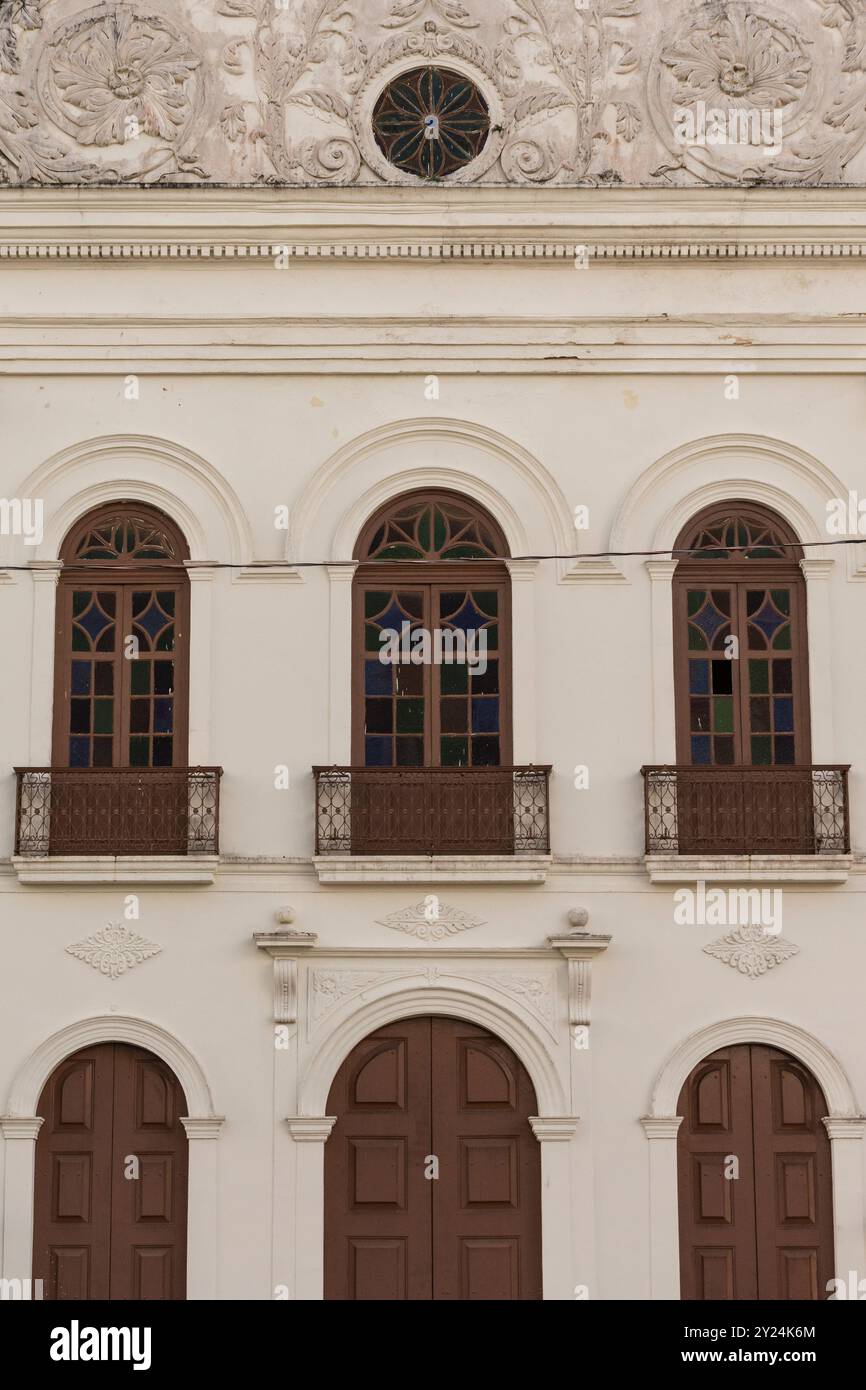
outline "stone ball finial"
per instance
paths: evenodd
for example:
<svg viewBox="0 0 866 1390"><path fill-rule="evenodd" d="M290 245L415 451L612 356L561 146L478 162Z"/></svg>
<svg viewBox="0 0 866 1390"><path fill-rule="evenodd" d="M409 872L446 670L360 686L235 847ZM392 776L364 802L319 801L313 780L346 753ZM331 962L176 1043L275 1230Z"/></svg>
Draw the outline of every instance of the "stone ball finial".
<svg viewBox="0 0 866 1390"><path fill-rule="evenodd" d="M581 929L585 927L589 920L589 914L587 909L583 908L571 908L567 915L569 923L573 929Z"/></svg>
<svg viewBox="0 0 866 1390"><path fill-rule="evenodd" d="M275 913L276 921L280 924L285 925L289 925L294 922L296 914L294 909L290 907L283 907Z"/></svg>

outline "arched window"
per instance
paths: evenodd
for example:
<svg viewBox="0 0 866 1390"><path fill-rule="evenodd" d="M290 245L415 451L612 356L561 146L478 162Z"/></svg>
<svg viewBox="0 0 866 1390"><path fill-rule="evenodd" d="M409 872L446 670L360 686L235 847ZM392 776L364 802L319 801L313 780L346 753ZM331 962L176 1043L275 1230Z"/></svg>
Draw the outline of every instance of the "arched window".
<svg viewBox="0 0 866 1390"><path fill-rule="evenodd" d="M184 766L187 760L189 583L183 563L189 552L181 532L168 517L148 505L123 501L99 507L82 518L67 536L61 550L63 566L58 590L53 758L56 767L85 768Z"/></svg>
<svg viewBox="0 0 866 1390"><path fill-rule="evenodd" d="M674 578L677 762L697 766L786 766L810 763L810 746L805 582L799 563L804 554L791 528L771 511L753 503L732 501L709 508L693 519L680 535L674 551L680 556Z"/></svg>
<svg viewBox="0 0 866 1390"><path fill-rule="evenodd" d="M409 493L383 507L364 527L354 553L358 562L353 591L353 763L369 767L497 767L511 762L510 681L510 583L506 565L507 545L499 527L480 506L448 491L426 490Z"/></svg>

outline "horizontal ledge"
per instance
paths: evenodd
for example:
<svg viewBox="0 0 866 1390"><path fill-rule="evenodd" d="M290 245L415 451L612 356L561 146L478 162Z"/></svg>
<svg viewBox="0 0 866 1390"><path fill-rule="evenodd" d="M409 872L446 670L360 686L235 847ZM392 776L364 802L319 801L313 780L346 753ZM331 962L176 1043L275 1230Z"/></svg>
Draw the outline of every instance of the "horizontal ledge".
<svg viewBox="0 0 866 1390"><path fill-rule="evenodd" d="M320 882L338 884L379 883L425 883L459 882L544 883L553 860L550 855L507 856L503 855L362 856L319 855L312 859Z"/></svg>
<svg viewBox="0 0 866 1390"><path fill-rule="evenodd" d="M45 885L54 884L150 883L177 884L213 884L220 859L214 855L166 856L27 856L15 855L11 861L20 883Z"/></svg>
<svg viewBox="0 0 866 1390"><path fill-rule="evenodd" d="M652 883L663 883L707 881L744 883L775 882L840 884L846 882L853 864L853 855L735 855L701 856L669 854L645 855L644 861Z"/></svg>

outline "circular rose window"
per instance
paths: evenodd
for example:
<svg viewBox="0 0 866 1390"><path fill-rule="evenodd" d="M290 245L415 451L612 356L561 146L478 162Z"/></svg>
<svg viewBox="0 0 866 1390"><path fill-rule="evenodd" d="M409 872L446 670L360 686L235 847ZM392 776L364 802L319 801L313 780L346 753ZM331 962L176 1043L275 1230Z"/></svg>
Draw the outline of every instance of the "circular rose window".
<svg viewBox="0 0 866 1390"><path fill-rule="evenodd" d="M479 155L487 139L490 123L488 106L476 85L467 76L445 68L429 66L409 71L389 82L378 98L372 114L373 130L377 144L387 160L398 168L423 179L440 179L464 167Z"/></svg>

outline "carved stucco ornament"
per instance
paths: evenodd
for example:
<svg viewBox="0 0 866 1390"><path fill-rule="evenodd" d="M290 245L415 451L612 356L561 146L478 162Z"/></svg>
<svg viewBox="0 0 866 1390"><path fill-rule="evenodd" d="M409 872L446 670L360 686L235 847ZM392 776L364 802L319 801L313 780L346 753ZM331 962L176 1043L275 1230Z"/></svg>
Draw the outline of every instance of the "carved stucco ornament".
<svg viewBox="0 0 866 1390"><path fill-rule="evenodd" d="M446 176L445 183L687 185L866 183L866 0L710 0L299 0L106 0L90 7L78 0L4 0L0 7L0 184L220 183L230 185L418 185L417 174L389 165L372 134L370 114L388 81L413 67L436 63L472 78L490 112L490 133L474 159ZM678 136L678 111L701 106L743 117L764 112L777 119L782 141L771 151L760 141L685 145Z"/></svg>
<svg viewBox="0 0 866 1390"><path fill-rule="evenodd" d="M116 979L149 958L161 952L162 947L131 931L122 923L111 923L90 936L67 947L66 951L112 980Z"/></svg>
<svg viewBox="0 0 866 1390"><path fill-rule="evenodd" d="M771 934L759 925L742 925L704 947L704 951L751 979L759 978L778 965L798 953L800 948L781 936Z"/></svg>
<svg viewBox="0 0 866 1390"><path fill-rule="evenodd" d="M400 931L424 941L439 941L483 924L483 919L442 903L436 894L431 894L419 903L397 910L378 920L378 924Z"/></svg>

